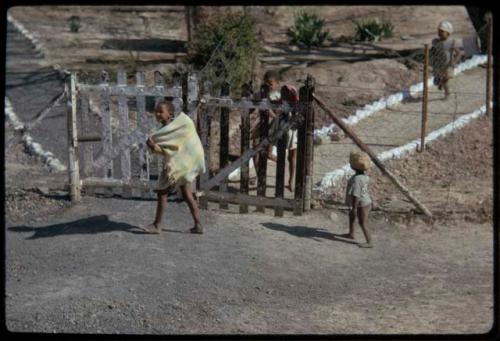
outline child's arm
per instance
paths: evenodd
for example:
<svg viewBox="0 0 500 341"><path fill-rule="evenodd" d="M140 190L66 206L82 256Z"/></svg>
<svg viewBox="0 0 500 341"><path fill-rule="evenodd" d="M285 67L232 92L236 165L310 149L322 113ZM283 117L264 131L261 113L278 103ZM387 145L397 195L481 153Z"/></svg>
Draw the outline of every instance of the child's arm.
<svg viewBox="0 0 500 341"><path fill-rule="evenodd" d="M359 182L357 178L355 178L353 182L350 194L352 197L352 202L351 213L352 211L355 215L356 214L359 201L359 197L361 196L361 187Z"/></svg>
<svg viewBox="0 0 500 341"><path fill-rule="evenodd" d="M154 142L154 141L152 137L149 137L146 143L149 148L150 148L153 153L157 153L161 154L162 152L162 150L160 146Z"/></svg>
<svg viewBox="0 0 500 341"><path fill-rule="evenodd" d="M464 54L461 49L456 47L454 42L452 53L452 58L450 58L450 63L452 67L454 66L461 61L462 57Z"/></svg>
<svg viewBox="0 0 500 341"><path fill-rule="evenodd" d="M357 196L353 196L352 204L351 208L351 212L355 215L357 214L357 210L359 199Z"/></svg>

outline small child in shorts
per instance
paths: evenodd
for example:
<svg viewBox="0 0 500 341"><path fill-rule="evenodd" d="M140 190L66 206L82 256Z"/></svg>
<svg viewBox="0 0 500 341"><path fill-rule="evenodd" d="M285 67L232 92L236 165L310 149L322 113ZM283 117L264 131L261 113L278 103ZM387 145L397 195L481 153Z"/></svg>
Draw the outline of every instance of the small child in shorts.
<svg viewBox="0 0 500 341"><path fill-rule="evenodd" d="M369 213L372 207L372 201L369 194L368 187L370 179L365 173L369 168L371 164L371 160L366 153L352 152L350 156L350 164L355 173L348 181L346 192L346 204L350 206L349 219L349 233L342 236L351 239L355 240L354 233L354 224L357 217L362 230L366 239L366 243L359 243L358 247L368 248L372 247L371 237L366 225Z"/></svg>

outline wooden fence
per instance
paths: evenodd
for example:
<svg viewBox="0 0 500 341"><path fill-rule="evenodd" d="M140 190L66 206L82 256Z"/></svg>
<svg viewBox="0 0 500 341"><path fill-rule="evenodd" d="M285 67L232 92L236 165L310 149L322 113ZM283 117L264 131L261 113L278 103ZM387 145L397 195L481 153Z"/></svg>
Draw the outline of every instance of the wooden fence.
<svg viewBox="0 0 500 341"><path fill-rule="evenodd" d="M196 122L200 138L204 147L207 172L199 177L197 184L201 208L207 208L209 201L219 202L220 208L227 208L230 203L239 205L240 213L247 213L250 206L256 206L258 211L264 211L265 207L273 208L276 216L282 216L285 210L292 210L297 216L310 209L312 182L314 112L312 106L313 85L310 76L300 91L300 102L296 104L286 102L274 103L266 99L258 100L250 98L247 92L240 98L231 98L229 84L224 84L221 89L211 89L209 82L200 86L197 74L177 75L167 85L160 72L154 72L154 84L146 84L146 75L139 71L131 80L123 70L116 74L116 82L112 83L107 72L102 72L100 83L94 85L79 79L76 73L71 74L70 83L66 85L71 94L71 107L68 112L69 168L69 178L72 200L79 200L81 192L92 195L97 192L125 197L154 198L152 190L156 187L158 177L163 166L160 157L152 158L145 144L148 135L157 126L152 112L155 104L164 99L172 99L176 112L183 110ZM298 146L294 198L285 198L284 191L287 131L294 127L298 130ZM235 111L239 111L241 124L241 147L239 155L229 155L229 114L233 115ZM266 197L267 181L267 145L276 143L278 152L274 195ZM258 145L250 149L250 114L251 110L259 110L261 121ZM259 164L256 195L249 195L249 160L259 154ZM215 141L210 135L213 110L220 110L220 141ZM219 147L219 172L211 176L208 170L211 148ZM227 180L230 173L241 166L241 176L235 191L234 184L230 187ZM273 128L271 135L268 120L269 109L279 114L272 124ZM220 94L212 97L210 91ZM289 118L288 112L295 112Z"/></svg>

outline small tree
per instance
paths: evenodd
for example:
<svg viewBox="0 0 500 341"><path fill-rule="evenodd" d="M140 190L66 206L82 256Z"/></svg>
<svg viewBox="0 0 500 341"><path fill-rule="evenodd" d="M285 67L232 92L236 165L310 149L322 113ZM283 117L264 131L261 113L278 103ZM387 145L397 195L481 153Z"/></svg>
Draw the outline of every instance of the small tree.
<svg viewBox="0 0 500 341"><path fill-rule="evenodd" d="M291 39L291 42L299 46L303 46L309 49L314 46L321 46L324 42L324 41L330 37L329 31L324 29L325 21L319 18L316 14L304 12L301 12L295 18L295 22L293 27L288 30L288 35Z"/></svg>
<svg viewBox="0 0 500 341"><path fill-rule="evenodd" d="M250 81L252 79L257 56L261 49L261 45L256 36L256 27L255 23L250 16L242 12L226 12L221 14L210 16L206 21L199 24L190 41L187 46L187 62L193 64L194 68L210 71L213 76L210 80L216 87L223 81L229 81L234 89L239 89L243 83Z"/></svg>

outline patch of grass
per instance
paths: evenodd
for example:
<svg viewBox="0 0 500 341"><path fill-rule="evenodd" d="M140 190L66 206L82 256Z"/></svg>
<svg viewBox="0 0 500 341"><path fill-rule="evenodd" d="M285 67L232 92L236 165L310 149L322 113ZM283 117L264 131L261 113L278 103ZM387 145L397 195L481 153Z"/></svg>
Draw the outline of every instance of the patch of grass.
<svg viewBox="0 0 500 341"><path fill-rule="evenodd" d="M70 31L73 33L78 33L79 30L81 26L80 21L80 17L78 16L71 16L68 21L70 27Z"/></svg>
<svg viewBox="0 0 500 341"><path fill-rule="evenodd" d="M319 18L316 14L305 12L300 12L295 18L294 26L289 29L288 35L291 39L291 43L295 44L300 47L304 47L310 49L314 46L318 47L323 45L326 40L330 38L330 34L328 30L325 29L325 20Z"/></svg>
<svg viewBox="0 0 500 341"><path fill-rule="evenodd" d="M344 99L341 104L345 106L356 106L359 104L355 101L357 100L351 99Z"/></svg>
<svg viewBox="0 0 500 341"><path fill-rule="evenodd" d="M378 18L370 18L364 20L356 21L354 29L355 31L355 39L359 41L378 41L384 38L389 38L393 36L394 26L390 21L386 20L381 20Z"/></svg>

